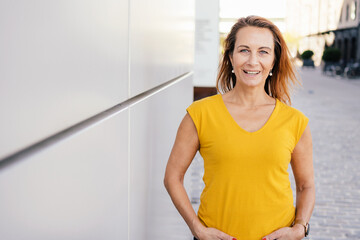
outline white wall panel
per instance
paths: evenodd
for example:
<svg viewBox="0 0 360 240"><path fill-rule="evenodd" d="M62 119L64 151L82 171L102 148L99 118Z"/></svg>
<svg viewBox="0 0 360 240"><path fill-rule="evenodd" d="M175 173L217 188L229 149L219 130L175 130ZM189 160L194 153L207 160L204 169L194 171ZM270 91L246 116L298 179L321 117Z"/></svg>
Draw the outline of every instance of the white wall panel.
<svg viewBox="0 0 360 240"><path fill-rule="evenodd" d="M217 72L219 64L219 58L220 54L219 49L220 34L219 27L219 0L196 0L196 34L195 41L196 43L194 60L194 85L198 87L215 87L216 83Z"/></svg>
<svg viewBox="0 0 360 240"><path fill-rule="evenodd" d="M130 74L131 78L130 93L131 97L172 79L192 70L194 43L194 1L190 0L177 1L161 0L131 0L130 5Z"/></svg>
<svg viewBox="0 0 360 240"><path fill-rule="evenodd" d="M178 126L186 113L186 107L191 104L193 96L192 85L192 77L189 77L142 101L130 108L130 178L130 239L155 239L159 240L178 239L190 239L190 232L185 223L176 210L163 184L165 169L175 138ZM186 187L189 187L189 178L186 176ZM188 236L183 234L188 233Z"/></svg>
<svg viewBox="0 0 360 240"><path fill-rule="evenodd" d="M1 114L0 123L0 158L40 139L93 115L126 99L128 90L128 1L106 0L100 2L95 0L75 0L71 1L39 0L35 1L19 0L1 0L0 5L0 107Z"/></svg>
<svg viewBox="0 0 360 240"><path fill-rule="evenodd" d="M128 239L128 109L100 124L59 143L39 153L0 170L0 231L1 239L12 240L29 239L46 240L81 239L93 240L103 239Z"/></svg>

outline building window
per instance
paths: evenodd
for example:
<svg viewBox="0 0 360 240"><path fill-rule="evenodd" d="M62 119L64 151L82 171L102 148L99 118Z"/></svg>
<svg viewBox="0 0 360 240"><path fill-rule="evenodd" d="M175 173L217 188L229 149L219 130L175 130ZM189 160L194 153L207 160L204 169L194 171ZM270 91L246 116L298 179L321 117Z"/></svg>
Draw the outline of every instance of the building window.
<svg viewBox="0 0 360 240"><path fill-rule="evenodd" d="M341 11L339 20L340 24L342 21L343 15L342 11Z"/></svg>
<svg viewBox="0 0 360 240"><path fill-rule="evenodd" d="M353 2L352 0L351 7L350 16L351 20L355 20L357 11L357 4L356 0L354 0Z"/></svg>
<svg viewBox="0 0 360 240"><path fill-rule="evenodd" d="M342 51L342 42L340 39L338 42L337 48L341 51Z"/></svg>
<svg viewBox="0 0 360 240"><path fill-rule="evenodd" d="M356 38L352 38L351 43L351 51L350 56L352 61L355 61L356 60L356 56L357 46Z"/></svg>

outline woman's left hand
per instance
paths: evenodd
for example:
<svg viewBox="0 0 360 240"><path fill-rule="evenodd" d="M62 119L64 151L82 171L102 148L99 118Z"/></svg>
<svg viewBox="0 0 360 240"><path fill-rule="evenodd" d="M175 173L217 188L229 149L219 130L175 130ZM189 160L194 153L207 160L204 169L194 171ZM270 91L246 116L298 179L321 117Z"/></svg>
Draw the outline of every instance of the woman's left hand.
<svg viewBox="0 0 360 240"><path fill-rule="evenodd" d="M268 235L263 237L262 240L300 240L305 237L303 236L305 235L304 228L303 226L299 224L296 224L292 227L287 227L281 228L275 231Z"/></svg>

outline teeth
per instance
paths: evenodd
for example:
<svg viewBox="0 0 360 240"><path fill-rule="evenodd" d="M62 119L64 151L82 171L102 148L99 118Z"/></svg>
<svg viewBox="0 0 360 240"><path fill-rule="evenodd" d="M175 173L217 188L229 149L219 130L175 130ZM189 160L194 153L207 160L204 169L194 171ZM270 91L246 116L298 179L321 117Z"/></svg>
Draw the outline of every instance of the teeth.
<svg viewBox="0 0 360 240"><path fill-rule="evenodd" d="M256 71L246 71L244 70L245 73L250 74L257 74L260 72L258 71L254 72Z"/></svg>

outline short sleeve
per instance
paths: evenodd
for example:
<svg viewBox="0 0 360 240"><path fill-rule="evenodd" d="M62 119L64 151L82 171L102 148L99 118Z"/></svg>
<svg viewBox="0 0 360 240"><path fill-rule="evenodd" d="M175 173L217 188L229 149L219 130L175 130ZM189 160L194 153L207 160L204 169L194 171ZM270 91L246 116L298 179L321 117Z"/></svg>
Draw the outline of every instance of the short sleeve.
<svg viewBox="0 0 360 240"><path fill-rule="evenodd" d="M200 131L201 113L201 108L199 102L196 101L192 103L186 110L189 114L194 123L199 137L200 137Z"/></svg>
<svg viewBox="0 0 360 240"><path fill-rule="evenodd" d="M296 128L295 142L295 146L296 146L302 135L304 131L307 126L309 121L308 117L305 116L302 112L298 111L297 121Z"/></svg>

